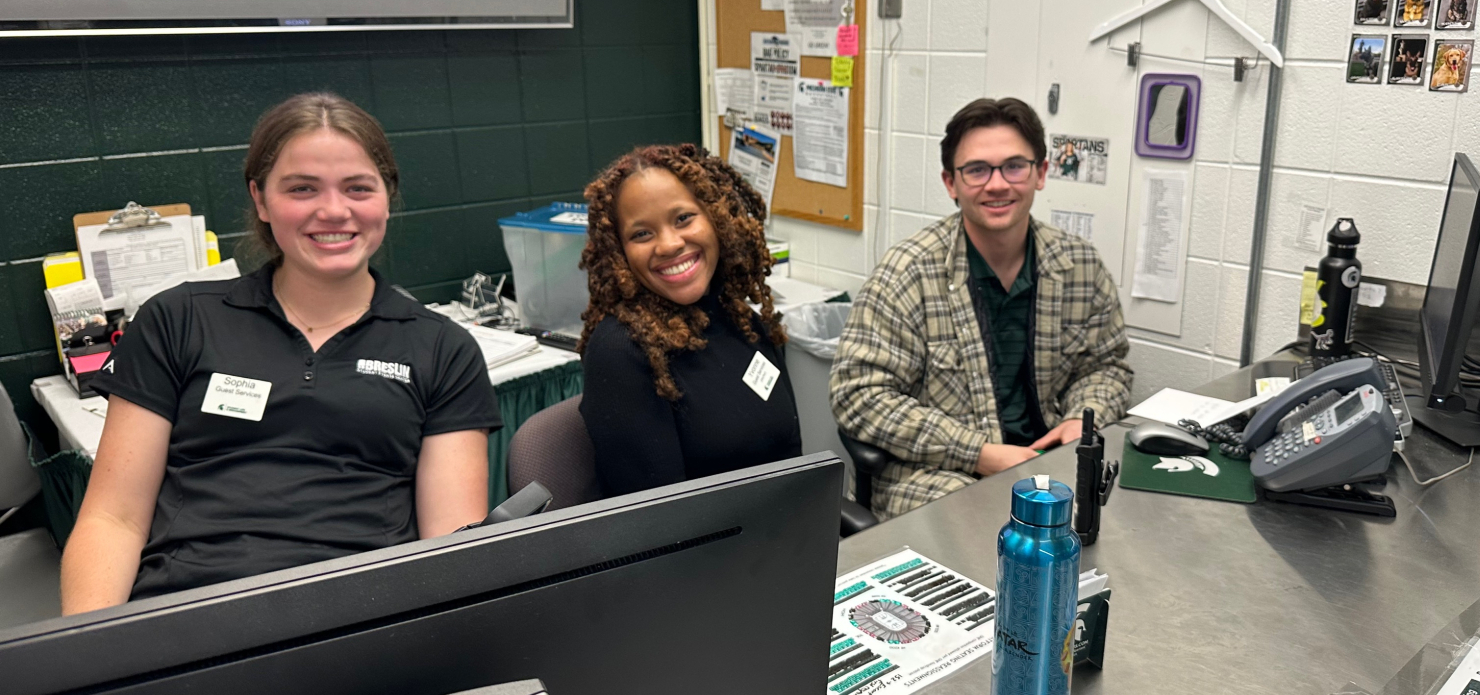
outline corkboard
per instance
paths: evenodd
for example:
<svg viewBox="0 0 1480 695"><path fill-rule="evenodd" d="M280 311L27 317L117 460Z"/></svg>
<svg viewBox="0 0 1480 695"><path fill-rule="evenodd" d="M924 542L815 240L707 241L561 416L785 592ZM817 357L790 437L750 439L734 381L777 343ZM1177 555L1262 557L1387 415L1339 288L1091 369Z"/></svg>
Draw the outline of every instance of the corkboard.
<svg viewBox="0 0 1480 695"><path fill-rule="evenodd" d="M846 188L799 179L795 175L793 137L784 135L771 209L775 214L862 232L864 199L864 85L868 6L867 0L855 0L854 18L859 27L859 55L855 57L854 84L849 96L848 171ZM716 0L717 67L750 69L751 32L785 33L784 12L761 10L761 0ZM804 56L801 60L801 78L831 79L831 58ZM732 132L723 123L723 114L718 114L721 156L727 158Z"/></svg>

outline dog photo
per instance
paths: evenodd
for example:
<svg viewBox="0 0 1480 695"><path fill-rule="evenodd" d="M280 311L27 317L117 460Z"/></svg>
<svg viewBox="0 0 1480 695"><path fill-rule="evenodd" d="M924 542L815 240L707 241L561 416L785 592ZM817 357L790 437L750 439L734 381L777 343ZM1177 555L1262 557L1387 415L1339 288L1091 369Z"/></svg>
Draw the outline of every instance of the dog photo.
<svg viewBox="0 0 1480 695"><path fill-rule="evenodd" d="M1421 27L1429 27L1432 16L1433 0L1393 0L1394 6L1393 26L1414 28Z"/></svg>
<svg viewBox="0 0 1480 695"><path fill-rule="evenodd" d="M1372 25L1385 26L1389 24L1389 0L1355 0L1355 8L1354 23L1360 25Z"/></svg>
<svg viewBox="0 0 1480 695"><path fill-rule="evenodd" d="M1423 85L1424 66L1427 55L1428 36L1423 34L1396 34L1391 37L1391 51L1389 62L1387 84Z"/></svg>
<svg viewBox="0 0 1480 695"><path fill-rule="evenodd" d="M1382 35L1353 35L1349 57L1347 83L1376 84L1381 83L1381 67L1387 38Z"/></svg>
<svg viewBox="0 0 1480 695"><path fill-rule="evenodd" d="M1456 92L1467 92L1474 45L1474 40L1450 40L1444 41L1436 40L1434 49L1429 87L1431 91Z"/></svg>
<svg viewBox="0 0 1480 695"><path fill-rule="evenodd" d="M1477 0L1439 0L1435 16L1435 29L1464 30L1473 29L1475 25L1473 5Z"/></svg>

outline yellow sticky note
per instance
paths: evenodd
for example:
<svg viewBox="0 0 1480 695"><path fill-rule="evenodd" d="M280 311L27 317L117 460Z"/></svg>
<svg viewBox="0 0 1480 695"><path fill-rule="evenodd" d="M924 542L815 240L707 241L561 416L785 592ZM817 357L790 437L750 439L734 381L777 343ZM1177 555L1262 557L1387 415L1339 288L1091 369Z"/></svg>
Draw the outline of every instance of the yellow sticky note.
<svg viewBox="0 0 1480 695"><path fill-rule="evenodd" d="M836 87L852 87L854 76L854 58L849 56L834 56L831 61L832 71L832 85Z"/></svg>
<svg viewBox="0 0 1480 695"><path fill-rule="evenodd" d="M1314 322L1315 314L1315 306L1317 291L1317 273L1313 271L1305 271L1303 276L1300 308L1301 324L1310 325Z"/></svg>

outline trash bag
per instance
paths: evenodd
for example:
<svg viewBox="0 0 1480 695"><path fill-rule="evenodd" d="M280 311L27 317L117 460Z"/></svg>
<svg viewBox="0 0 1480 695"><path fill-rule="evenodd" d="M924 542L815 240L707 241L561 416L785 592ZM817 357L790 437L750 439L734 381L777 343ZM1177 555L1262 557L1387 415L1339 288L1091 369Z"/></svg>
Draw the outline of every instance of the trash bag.
<svg viewBox="0 0 1480 695"><path fill-rule="evenodd" d="M789 345L821 359L831 361L836 354L841 333L852 304L833 302L803 304L789 308L781 319L789 338Z"/></svg>

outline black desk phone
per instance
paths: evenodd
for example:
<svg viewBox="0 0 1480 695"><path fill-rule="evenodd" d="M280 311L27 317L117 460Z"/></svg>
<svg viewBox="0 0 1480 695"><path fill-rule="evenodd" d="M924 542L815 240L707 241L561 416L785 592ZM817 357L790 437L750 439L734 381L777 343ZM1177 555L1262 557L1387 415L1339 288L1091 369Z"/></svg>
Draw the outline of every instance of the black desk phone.
<svg viewBox="0 0 1480 695"><path fill-rule="evenodd" d="M1368 357L1335 362L1296 382L1260 409L1244 430L1242 442L1252 452L1251 473L1272 499L1390 516L1394 514L1390 500L1352 485L1379 478L1388 468L1398 423L1384 396L1385 379L1378 364Z"/></svg>

